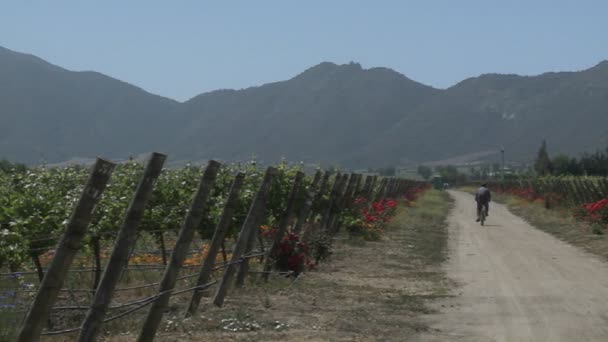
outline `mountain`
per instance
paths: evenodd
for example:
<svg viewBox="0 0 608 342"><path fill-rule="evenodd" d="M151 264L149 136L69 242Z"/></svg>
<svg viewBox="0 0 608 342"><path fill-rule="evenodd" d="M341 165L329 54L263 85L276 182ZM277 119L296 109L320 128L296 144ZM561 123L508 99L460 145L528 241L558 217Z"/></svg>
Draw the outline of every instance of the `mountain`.
<svg viewBox="0 0 608 342"><path fill-rule="evenodd" d="M214 92L198 96L185 103L179 115L188 128L175 143L173 153L181 158L226 157L244 159L254 154L268 160L277 160L283 157L311 162L337 162L355 154L389 129L409 112L435 95L437 90L410 80L390 69L380 68L365 70L358 64L337 65L330 63L322 63L287 81L236 91L231 90Z"/></svg>
<svg viewBox="0 0 608 342"><path fill-rule="evenodd" d="M48 63L37 57L0 48L0 158L29 163L38 162L42 159L52 162L65 160L75 157L91 157L98 155L114 158L125 158L129 155L166 147L170 131L163 128L173 127L171 115L178 108L178 102L148 93L139 88L95 72L72 72Z"/></svg>
<svg viewBox="0 0 608 342"><path fill-rule="evenodd" d="M255 155L263 161L273 162L283 157L296 161L331 163L359 167L415 163L452 158L463 160L495 155L504 146L508 160L531 160L542 139L547 139L549 152L576 154L605 147L608 140L608 62L603 62L592 68L577 72L548 73L537 76L524 76L489 74L467 79L445 90L436 89L411 80L399 73L387 68L363 69L357 62L341 65L325 62L311 68L288 80L240 90L220 90L202 94L182 103L148 93L141 89L95 72L72 72L48 63L36 57L0 48L0 158L31 163L44 159L55 162L98 155L120 159L154 150L167 152L173 161L215 158L226 160L242 160Z"/></svg>
<svg viewBox="0 0 608 342"><path fill-rule="evenodd" d="M421 160L442 159L487 151L496 155L502 146L513 160L533 160L542 139L547 139L551 154L563 153L573 155L602 148L608 145L608 62L603 62L592 68L579 72L548 73L532 77L490 74L468 79L442 92L439 96L417 108L411 116L397 123L384 135L383 139L371 144L361 154L362 158L372 163L387 160L398 162L407 159ZM382 160L374 158L387 146L395 146L392 154L383 153ZM424 134L403 135L403 132L424 132Z"/></svg>

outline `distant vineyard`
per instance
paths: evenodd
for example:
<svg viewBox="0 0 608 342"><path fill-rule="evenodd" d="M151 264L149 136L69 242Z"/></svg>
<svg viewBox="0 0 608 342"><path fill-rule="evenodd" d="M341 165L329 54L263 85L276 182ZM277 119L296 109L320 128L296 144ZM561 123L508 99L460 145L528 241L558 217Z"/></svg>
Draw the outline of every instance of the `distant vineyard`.
<svg viewBox="0 0 608 342"><path fill-rule="evenodd" d="M162 168L165 157L154 153L146 165L132 162L116 165L99 159L92 171L80 166L0 172L0 268L0 314L8 324L17 325L25 318L18 341L35 340L41 332L46 335L78 333L80 341L87 341L97 334L102 323L122 317L150 305L139 341L152 341L170 297L186 293L193 295L186 312L194 313L204 293L215 287L214 304L221 306L234 275L239 286L255 264L265 280L272 274L297 275L319 263L330 255L333 236L340 231L367 239L379 239L399 200L410 201L427 188L426 184L407 180L318 171L306 176L298 165L281 164L261 170L255 163L224 165L211 161L206 168L188 166L174 170ZM14 327L0 326L5 334L16 333ZM78 327L69 327L69 322L83 322Z"/></svg>
<svg viewBox="0 0 608 342"><path fill-rule="evenodd" d="M594 202L608 197L608 179L604 177L593 177L565 176L563 177L547 177L523 179L516 179L491 182L490 185L493 189L501 189L531 200L541 200L546 201L548 206L555 205L560 205L579 206L590 202Z"/></svg>
<svg viewBox="0 0 608 342"><path fill-rule="evenodd" d="M575 216L592 224L595 232L602 233L608 228L608 178L600 177L566 176L562 177L544 177L531 179L509 180L491 183L490 188L515 195L530 201L542 201L546 208L562 207L572 211Z"/></svg>

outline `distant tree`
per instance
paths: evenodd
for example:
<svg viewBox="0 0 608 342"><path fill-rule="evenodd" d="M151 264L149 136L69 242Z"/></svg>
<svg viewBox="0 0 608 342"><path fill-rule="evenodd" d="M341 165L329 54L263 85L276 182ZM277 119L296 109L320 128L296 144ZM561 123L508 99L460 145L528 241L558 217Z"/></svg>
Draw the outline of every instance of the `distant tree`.
<svg viewBox="0 0 608 342"><path fill-rule="evenodd" d="M340 169L336 166L334 165L330 165L327 167L327 171L328 171L330 175L332 175L336 174L339 170Z"/></svg>
<svg viewBox="0 0 608 342"><path fill-rule="evenodd" d="M571 158L564 154L560 154L553 158L552 158L551 162L553 170L553 175L582 175L582 169L579 163L576 158Z"/></svg>
<svg viewBox="0 0 608 342"><path fill-rule="evenodd" d="M584 154L580 159L580 166L583 171L588 175L604 176L608 176L608 153L604 153L603 151L597 151L592 154Z"/></svg>
<svg viewBox="0 0 608 342"><path fill-rule="evenodd" d="M501 168L500 164L498 163L493 163L492 166L492 170L493 176L494 178L498 178L500 176Z"/></svg>
<svg viewBox="0 0 608 342"><path fill-rule="evenodd" d="M435 168L435 172L439 174L443 179L445 181L449 183L455 183L462 182L466 180L466 175L460 173L456 167L452 165L448 165L446 166L438 166Z"/></svg>
<svg viewBox="0 0 608 342"><path fill-rule="evenodd" d="M480 175L480 180L481 178L485 179L489 176L490 172L491 169L489 164L484 164L481 166Z"/></svg>
<svg viewBox="0 0 608 342"><path fill-rule="evenodd" d="M383 168L379 168L377 171L380 175L385 176L395 176L396 174L396 167L392 166L388 166L390 167Z"/></svg>
<svg viewBox="0 0 608 342"><path fill-rule="evenodd" d="M471 167L470 170L470 179L473 180L480 180L481 178L481 171L474 167Z"/></svg>
<svg viewBox="0 0 608 342"><path fill-rule="evenodd" d="M0 171L7 172L13 172L11 171L19 172L23 172L27 169L25 165L20 163L13 163L8 161L4 159L0 160Z"/></svg>
<svg viewBox="0 0 608 342"><path fill-rule="evenodd" d="M431 168L427 166L423 165L419 165L417 169L418 174L424 179L427 180L429 180L433 172Z"/></svg>
<svg viewBox="0 0 608 342"><path fill-rule="evenodd" d="M538 152L537 157L534 164L534 168L538 176L544 176L552 174L552 166L551 161L548 154L547 149L546 141L544 139Z"/></svg>

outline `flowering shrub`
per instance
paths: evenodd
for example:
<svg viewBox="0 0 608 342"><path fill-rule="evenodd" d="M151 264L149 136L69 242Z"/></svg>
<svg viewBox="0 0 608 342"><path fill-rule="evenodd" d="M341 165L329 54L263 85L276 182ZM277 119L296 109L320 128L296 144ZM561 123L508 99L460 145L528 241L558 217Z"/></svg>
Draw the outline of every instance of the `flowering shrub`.
<svg viewBox="0 0 608 342"><path fill-rule="evenodd" d="M300 236L297 234L292 232L288 232L281 240L273 256L272 256L276 263L276 268L283 272L292 271L297 276L306 268L311 269L314 267L314 263L311 257L311 247L306 243L300 241ZM260 227L260 232L263 237L269 239L274 239L278 228L265 225Z"/></svg>
<svg viewBox="0 0 608 342"><path fill-rule="evenodd" d="M427 190L430 186L430 184L425 184L427 185L421 185L407 189L403 195L403 199L407 201L406 203L408 202L412 202L416 200L420 194Z"/></svg>
<svg viewBox="0 0 608 342"><path fill-rule="evenodd" d="M578 218L588 222L592 224L594 229L594 233L602 234L604 229L608 228L608 199L605 198L595 202L589 203L583 205L575 211L574 215Z"/></svg>
<svg viewBox="0 0 608 342"><path fill-rule="evenodd" d="M343 222L351 235L360 236L367 240L379 240L384 232L384 228L394 214L397 203L394 199L384 199L370 204L368 200L363 197L359 197L354 201L354 205L349 212L344 215Z"/></svg>
<svg viewBox="0 0 608 342"><path fill-rule="evenodd" d="M277 231L277 228L275 227L271 227L268 225L262 225L260 228L260 234L265 238L270 239L274 237Z"/></svg>
<svg viewBox="0 0 608 342"><path fill-rule="evenodd" d="M287 271L293 271L296 276L303 271L304 265L310 269L314 268L314 263L310 257L310 249L307 243L301 242L299 236L294 233L288 233L281 241L275 256L277 262L277 266L280 270Z"/></svg>

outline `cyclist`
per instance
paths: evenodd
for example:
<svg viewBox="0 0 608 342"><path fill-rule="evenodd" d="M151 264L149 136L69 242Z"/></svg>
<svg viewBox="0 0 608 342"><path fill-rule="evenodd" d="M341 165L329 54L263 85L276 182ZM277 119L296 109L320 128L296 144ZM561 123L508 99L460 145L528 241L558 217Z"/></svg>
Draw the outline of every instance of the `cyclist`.
<svg viewBox="0 0 608 342"><path fill-rule="evenodd" d="M476 191L475 198L476 203L477 201L477 220L475 220L479 223L480 219L481 210L484 206L486 210L486 215L488 215L489 211L489 203L491 200L491 193L489 189L487 188L487 184L483 183L480 188Z"/></svg>

